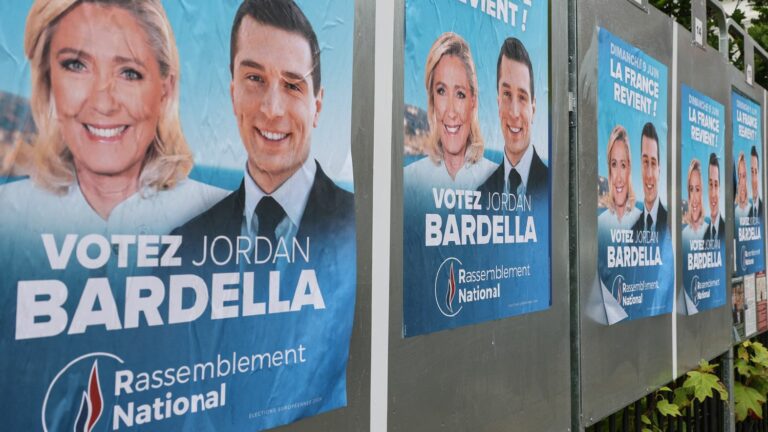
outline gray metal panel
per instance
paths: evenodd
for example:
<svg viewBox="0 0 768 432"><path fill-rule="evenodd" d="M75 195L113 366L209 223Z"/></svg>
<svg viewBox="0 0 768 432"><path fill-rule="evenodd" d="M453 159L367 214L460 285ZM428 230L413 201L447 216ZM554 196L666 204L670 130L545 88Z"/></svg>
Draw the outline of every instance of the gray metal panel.
<svg viewBox="0 0 768 432"><path fill-rule="evenodd" d="M677 315L677 343L678 375L682 375L686 372L695 368L701 359L709 360L728 350L731 345L731 329L732 317L730 305L730 277L726 276L726 305L691 316ZM678 78L677 113L673 113L677 118L677 124L682 125L682 84L686 85L722 104L726 108L724 114L726 118L730 115L729 109L730 89L728 83L725 79L727 67L718 51L709 46L701 47L692 44L692 35L683 27L675 23L678 28ZM732 238L733 224L726 224L726 257L732 256ZM725 158L721 169L725 174L730 150L728 120L724 123L726 139ZM682 287L682 270L684 263L680 259L677 266L676 283L678 300ZM673 168L677 171L677 189L682 191L681 179L683 169L679 165ZM677 250L681 250L681 241L680 230L674 233ZM732 260L725 258L726 275L730 275L732 270ZM682 128L678 126L678 156L682 145ZM677 227L681 226L681 212L678 210ZM722 198L729 202L728 193ZM679 200L675 205L680 206ZM725 180L731 178L726 175Z"/></svg>
<svg viewBox="0 0 768 432"><path fill-rule="evenodd" d="M668 67L669 93L671 98L672 20L651 6L646 13L627 2L611 0L583 0L577 4L579 87L578 143L580 158L578 162L579 202L578 238L580 309L580 341L582 425L588 426L668 382L672 376L671 314L625 322L610 326L601 324L586 315L590 294L599 288L597 276L597 135L597 63L598 57L597 26L602 27L639 48ZM671 173L670 152L664 155L667 172ZM667 182L667 196L671 196L671 182Z"/></svg>
<svg viewBox="0 0 768 432"><path fill-rule="evenodd" d="M354 171L355 208L357 239L357 287L354 319L347 372L347 407L302 420L274 430L295 432L336 431L361 432L370 429L370 397L371 331L371 266L373 154L374 46L375 2L356 0L355 5L355 31L353 70L352 119L352 152Z"/></svg>
<svg viewBox="0 0 768 432"><path fill-rule="evenodd" d="M402 200L403 156L403 67L404 13L403 0L396 0L395 69L393 108L392 234L390 310L389 403L388 427L390 431L567 431L570 424L569 345L568 224L568 175L567 8L551 7L551 53L550 57L552 212L552 307L545 311L406 339L402 337L403 313L402 260L403 204Z"/></svg>

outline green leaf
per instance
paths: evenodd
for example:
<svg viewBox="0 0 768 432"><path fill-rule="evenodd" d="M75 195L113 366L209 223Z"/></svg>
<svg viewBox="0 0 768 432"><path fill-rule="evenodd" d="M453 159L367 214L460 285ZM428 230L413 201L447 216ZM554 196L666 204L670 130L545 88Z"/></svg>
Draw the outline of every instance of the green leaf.
<svg viewBox="0 0 768 432"><path fill-rule="evenodd" d="M748 342L747 340L741 347L740 345L737 351L737 358L747 361L749 360L749 354L745 346Z"/></svg>
<svg viewBox="0 0 768 432"><path fill-rule="evenodd" d="M719 378L715 375L710 373L704 373L696 371L687 372L688 377L683 384L683 387L692 388L694 393L694 397L700 402L702 402L709 397L713 397L713 390L720 392Z"/></svg>
<svg viewBox="0 0 768 432"><path fill-rule="evenodd" d="M751 379L750 383L750 387L754 388L759 392L764 395L768 395L768 378L756 376Z"/></svg>
<svg viewBox="0 0 768 432"><path fill-rule="evenodd" d="M672 391L669 387L665 386L663 386L657 390L657 393L664 392L672 392Z"/></svg>
<svg viewBox="0 0 768 432"><path fill-rule="evenodd" d="M750 364L748 360L745 360L739 357L734 363L735 368L738 374L748 378L755 374L760 373Z"/></svg>
<svg viewBox="0 0 768 432"><path fill-rule="evenodd" d="M641 414L641 419L642 423L647 425L651 425L651 420L646 416L648 415L643 414L642 416Z"/></svg>
<svg viewBox="0 0 768 432"><path fill-rule="evenodd" d="M657 401L656 408L661 415L666 416L671 416L676 417L681 416L680 406L669 402L665 399L660 399L662 400Z"/></svg>
<svg viewBox="0 0 768 432"><path fill-rule="evenodd" d="M687 407L690 403L690 399L693 394L693 390L683 387L678 387L674 392L673 404L681 408Z"/></svg>
<svg viewBox="0 0 768 432"><path fill-rule="evenodd" d="M760 392L753 388L745 385L737 381L734 384L734 389L735 411L737 421L743 421L750 413L755 416L762 419L762 404L767 400Z"/></svg>
<svg viewBox="0 0 768 432"><path fill-rule="evenodd" d="M724 384L720 381L718 381L718 385L714 388L719 393L721 401L728 401L729 397L729 395L727 389L726 389Z"/></svg>
<svg viewBox="0 0 768 432"><path fill-rule="evenodd" d="M707 373L710 373L714 372L717 366L716 364L711 364L705 360L701 359L699 363L699 371Z"/></svg>
<svg viewBox="0 0 768 432"><path fill-rule="evenodd" d="M768 350L765 346L758 342L753 342L752 346L754 354L751 358L752 361L763 368L768 367Z"/></svg>

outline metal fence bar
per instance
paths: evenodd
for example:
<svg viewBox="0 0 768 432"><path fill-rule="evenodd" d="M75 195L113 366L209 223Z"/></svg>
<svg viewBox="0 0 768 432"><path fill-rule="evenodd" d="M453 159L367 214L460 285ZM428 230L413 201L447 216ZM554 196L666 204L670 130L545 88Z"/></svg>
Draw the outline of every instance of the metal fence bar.
<svg viewBox="0 0 768 432"><path fill-rule="evenodd" d="M628 406L623 409L622 422L622 432L628 431L629 429L629 406Z"/></svg>

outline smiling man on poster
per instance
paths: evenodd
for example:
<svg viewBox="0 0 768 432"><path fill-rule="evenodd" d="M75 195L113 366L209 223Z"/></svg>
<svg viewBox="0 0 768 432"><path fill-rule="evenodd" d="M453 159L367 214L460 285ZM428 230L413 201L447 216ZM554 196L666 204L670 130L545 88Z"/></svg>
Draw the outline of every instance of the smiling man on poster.
<svg viewBox="0 0 768 432"><path fill-rule="evenodd" d="M251 239L255 250L250 255L255 262L280 260L276 255L280 246L296 241L319 248L334 244L340 247L354 246L354 220L353 195L337 186L325 173L318 162L309 157L313 128L317 127L323 103L320 68L320 50L315 32L299 7L291 0L246 0L238 10L232 30L231 49L231 98L242 141L248 155L246 174L240 188L207 211L183 226L178 232L195 243L204 233L227 236L234 243ZM213 258L210 244L195 244L196 264Z"/></svg>
<svg viewBox="0 0 768 432"><path fill-rule="evenodd" d="M324 103L324 89L321 84L320 45L314 30L299 6L291 0L244 0L235 16L231 36L230 71L232 75L230 94L240 136L248 156L244 178L237 190L173 233L182 236L181 254L185 271L200 276L209 286L213 319L228 318L209 324L193 323L195 333L218 335L216 347L192 347L190 357L213 357L221 350L237 352L269 351L288 346L301 348L302 362L291 366L291 371L274 368L231 380L231 396L250 400L232 409L240 429L269 428L346 405L346 367L354 308L356 275L354 203L353 194L336 185L310 154L313 128L317 128Z"/></svg>
<svg viewBox="0 0 768 432"><path fill-rule="evenodd" d="M667 232L667 212L660 200L658 192L658 183L660 171L660 158L657 132L653 124L649 122L644 125L641 135L641 143L640 147L641 151L641 165L644 197L643 202L643 213L633 227L633 231L654 231L662 234Z"/></svg>
<svg viewBox="0 0 768 432"><path fill-rule="evenodd" d="M759 157L755 146L752 146L750 152L750 165L751 179L752 201L750 216L756 218L762 218L764 211L762 200L759 194L759 184L760 180L759 171Z"/></svg>
<svg viewBox="0 0 768 432"><path fill-rule="evenodd" d="M715 153L711 153L709 158L708 171L708 192L710 211L710 225L705 234L704 240L711 240L718 239L723 241L725 237L725 224L723 219L719 212L720 170L718 157Z"/></svg>
<svg viewBox="0 0 768 432"><path fill-rule="evenodd" d="M497 63L497 99L500 122L504 139L504 160L479 189L484 197L489 197L493 193L528 194L535 199L546 199L548 183L548 171L531 142L531 131L536 108L533 67L527 50L519 39L512 37L506 39L501 48Z"/></svg>

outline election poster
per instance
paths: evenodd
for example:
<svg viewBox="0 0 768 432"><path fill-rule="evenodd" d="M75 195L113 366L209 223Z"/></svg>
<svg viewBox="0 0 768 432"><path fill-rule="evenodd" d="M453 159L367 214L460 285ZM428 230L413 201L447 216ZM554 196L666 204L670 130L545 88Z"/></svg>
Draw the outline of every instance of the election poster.
<svg viewBox="0 0 768 432"><path fill-rule="evenodd" d="M594 295L600 298L591 314L597 321L610 325L623 321L669 313L672 309L674 290L674 263L669 224L669 202L667 194L667 124L668 70L666 65L600 27L598 31L597 142L598 200L597 219L599 292Z"/></svg>
<svg viewBox="0 0 768 432"><path fill-rule="evenodd" d="M732 280L732 297L731 301L732 306L733 324L734 334L738 336L737 340L745 338L746 334L745 327L746 316L745 307L744 277L734 277Z"/></svg>
<svg viewBox="0 0 768 432"><path fill-rule="evenodd" d="M743 276L744 294L744 310L745 312L744 327L745 336L749 336L753 334L757 331L757 316L756 293L756 279L754 274L753 274Z"/></svg>
<svg viewBox="0 0 768 432"><path fill-rule="evenodd" d="M403 335L408 337L471 324L544 310L551 306L550 207L549 56L548 2L514 0L499 2L405 0L404 93L404 132Z"/></svg>
<svg viewBox="0 0 768 432"><path fill-rule="evenodd" d="M763 176L762 112L760 105L733 90L731 96L732 101L733 167L734 213L733 217L734 231L734 276L743 276L765 271L765 247L763 235L764 227Z"/></svg>
<svg viewBox="0 0 768 432"><path fill-rule="evenodd" d="M757 325L757 331L762 332L768 330L768 288L766 285L766 277L765 272L758 272L755 276L755 289L757 301L756 315Z"/></svg>
<svg viewBox="0 0 768 432"><path fill-rule="evenodd" d="M227 2L160 0L113 1L35 0L0 4L0 175L0 269L0 362L4 431L258 431L346 406L346 371L356 292L355 218L351 156L351 125L354 1L254 0Z"/></svg>
<svg viewBox="0 0 768 432"><path fill-rule="evenodd" d="M725 233L725 184L724 180L725 132L725 110L723 105L683 83L681 90L681 158L680 163L681 183L680 194L681 198L680 207L682 218L681 230L682 272L683 285L681 307L686 314L691 315L726 304Z"/></svg>

